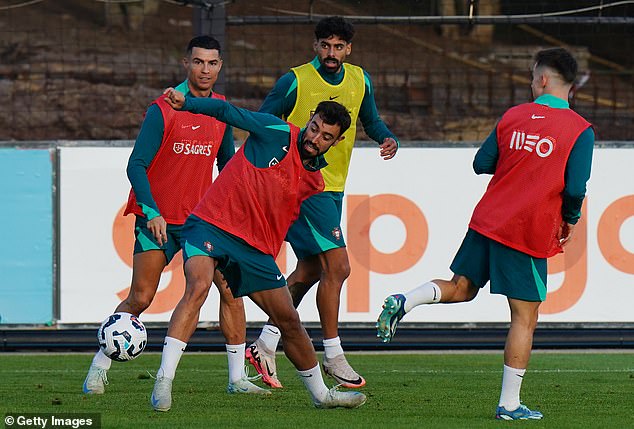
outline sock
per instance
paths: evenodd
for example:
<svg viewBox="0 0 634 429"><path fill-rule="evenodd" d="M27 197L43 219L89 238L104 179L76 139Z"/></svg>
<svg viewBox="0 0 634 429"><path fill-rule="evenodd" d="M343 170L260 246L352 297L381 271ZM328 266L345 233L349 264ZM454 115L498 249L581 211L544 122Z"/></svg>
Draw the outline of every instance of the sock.
<svg viewBox="0 0 634 429"><path fill-rule="evenodd" d="M187 343L181 341L175 338L165 336L164 345L160 367L157 373L157 377L164 377L174 379L177 366L182 355L185 350Z"/></svg>
<svg viewBox="0 0 634 429"><path fill-rule="evenodd" d="M512 411L516 409L520 406L520 392L521 386L526 369L517 369L504 365L502 385L501 395L500 397L499 406L504 408L509 411Z"/></svg>
<svg viewBox="0 0 634 429"><path fill-rule="evenodd" d="M95 355L92 361L92 365L94 365L98 367L106 370L110 369L112 362L110 358L106 356L100 348L96 354Z"/></svg>
<svg viewBox="0 0 634 429"><path fill-rule="evenodd" d="M318 363L315 367L307 370L297 370L298 374L312 397L314 403L319 403L324 401L328 393L328 389L323 380L323 379L319 364Z"/></svg>
<svg viewBox="0 0 634 429"><path fill-rule="evenodd" d="M229 382L234 383L241 379L245 376L244 367L244 359L246 343L236 345L226 344L225 345L227 353L228 362Z"/></svg>
<svg viewBox="0 0 634 429"><path fill-rule="evenodd" d="M428 282L404 294L406 301L404 305L404 309L406 313L415 307L422 304L427 304L438 303L441 298L441 291L439 286L432 282Z"/></svg>
<svg viewBox="0 0 634 429"><path fill-rule="evenodd" d="M266 347L269 351L274 353L277 349L281 336L279 328L273 325L269 324L265 324L260 334L259 339Z"/></svg>
<svg viewBox="0 0 634 429"><path fill-rule="evenodd" d="M342 350L340 338L338 335L337 337L329 339L323 339L323 343L325 355L326 358L331 359L335 357L344 353L343 348Z"/></svg>

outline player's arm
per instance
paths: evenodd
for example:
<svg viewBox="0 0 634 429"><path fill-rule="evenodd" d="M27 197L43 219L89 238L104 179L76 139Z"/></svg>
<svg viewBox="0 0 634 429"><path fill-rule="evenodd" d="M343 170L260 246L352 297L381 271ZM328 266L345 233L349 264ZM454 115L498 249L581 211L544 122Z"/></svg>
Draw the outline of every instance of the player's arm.
<svg viewBox="0 0 634 429"><path fill-rule="evenodd" d="M131 153L126 170L128 178L134 191L137 203L142 209L148 220L161 215L152 195L147 174L147 170L157 153L161 145L164 131L164 122L162 114L159 107L154 103L148 109Z"/></svg>
<svg viewBox="0 0 634 429"><path fill-rule="evenodd" d="M570 224L576 224L581 214L581 210L586 191L586 184L590 177L595 135L591 127L581 133L574 145L568 159L564 176L565 185L563 193L562 215L564 221Z"/></svg>
<svg viewBox="0 0 634 429"><path fill-rule="evenodd" d="M259 109L259 112L271 114L280 118L287 118L295 106L297 94L297 81L295 73L291 71L283 75L276 83L263 102Z"/></svg>
<svg viewBox="0 0 634 429"><path fill-rule="evenodd" d="M148 109L127 166L127 175L134 191L137 203L141 208L148 221L147 228L152 232L159 245L163 245L167 240L166 230L168 225L160 213L157 205L153 198L147 174L147 170L158 151L162 142L164 130L164 120L159 107L154 104Z"/></svg>
<svg viewBox="0 0 634 429"><path fill-rule="evenodd" d="M381 151L380 156L387 160L394 157L399 147L399 142L395 135L391 132L380 117L378 111L375 100L373 87L371 79L368 73L364 69L365 91L359 112L359 117L365 132L370 138L379 143Z"/></svg>
<svg viewBox="0 0 634 429"><path fill-rule="evenodd" d="M222 141L217 154L217 161L218 169L220 172L235 153L235 144L233 138L233 127L229 125L226 125L225 130Z"/></svg>
<svg viewBox="0 0 634 429"><path fill-rule="evenodd" d="M477 174L494 174L496 169L499 153L497 135L497 125L485 140L477 152L474 158L473 165L474 172Z"/></svg>

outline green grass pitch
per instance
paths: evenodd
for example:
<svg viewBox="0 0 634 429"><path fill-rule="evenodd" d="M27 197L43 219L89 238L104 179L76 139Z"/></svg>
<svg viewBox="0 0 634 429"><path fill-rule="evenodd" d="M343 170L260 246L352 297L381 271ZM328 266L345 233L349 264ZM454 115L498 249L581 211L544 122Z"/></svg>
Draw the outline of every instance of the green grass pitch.
<svg viewBox="0 0 634 429"><path fill-rule="evenodd" d="M155 372L160 362L160 353L146 353L128 363L114 363L108 375L110 383L104 395L84 395L80 390L92 356L88 354L0 354L0 413L101 413L102 428L295 428L455 428L498 428L502 426L558 428L634 428L634 353L626 351L620 353L534 353L522 388L522 400L530 407L543 411L543 421L505 422L493 419L501 382L502 353L424 353L406 354L388 353L348 354L349 361L368 381L362 390L368 397L367 403L359 409L315 410L289 361L278 353L278 374L285 387L268 397L225 394L227 378L225 354L186 353L181 360L174 385L172 410L166 413L153 412L148 401L154 382L146 371ZM326 378L327 385L335 383Z"/></svg>

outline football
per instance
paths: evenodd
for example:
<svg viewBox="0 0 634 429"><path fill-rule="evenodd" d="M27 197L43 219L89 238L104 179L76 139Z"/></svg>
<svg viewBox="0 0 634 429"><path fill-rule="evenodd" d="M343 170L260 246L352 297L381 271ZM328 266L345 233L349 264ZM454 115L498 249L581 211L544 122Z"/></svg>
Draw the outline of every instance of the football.
<svg viewBox="0 0 634 429"><path fill-rule="evenodd" d="M122 362L132 360L142 353L147 343L147 333L145 327L138 317L129 313L120 312L112 315L105 319L101 325L97 334L99 345L104 354L113 360Z"/></svg>

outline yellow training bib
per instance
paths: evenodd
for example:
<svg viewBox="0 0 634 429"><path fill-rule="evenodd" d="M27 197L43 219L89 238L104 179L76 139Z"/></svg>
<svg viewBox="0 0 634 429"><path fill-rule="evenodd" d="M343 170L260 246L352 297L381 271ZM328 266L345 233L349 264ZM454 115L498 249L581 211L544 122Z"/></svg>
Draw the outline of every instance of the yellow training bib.
<svg viewBox="0 0 634 429"><path fill-rule="evenodd" d="M321 170L325 181L325 191L343 192L348 172L353 147L356 135L356 124L361 104L365 91L365 80L362 68L351 64L344 63L344 77L341 83L337 85L331 85L322 78L311 63L292 68L297 78L297 94L295 106L286 120L300 127L305 127L312 113L320 101L329 100L339 102L349 110L351 117L351 126L344 134L345 138L324 155L329 165Z"/></svg>

